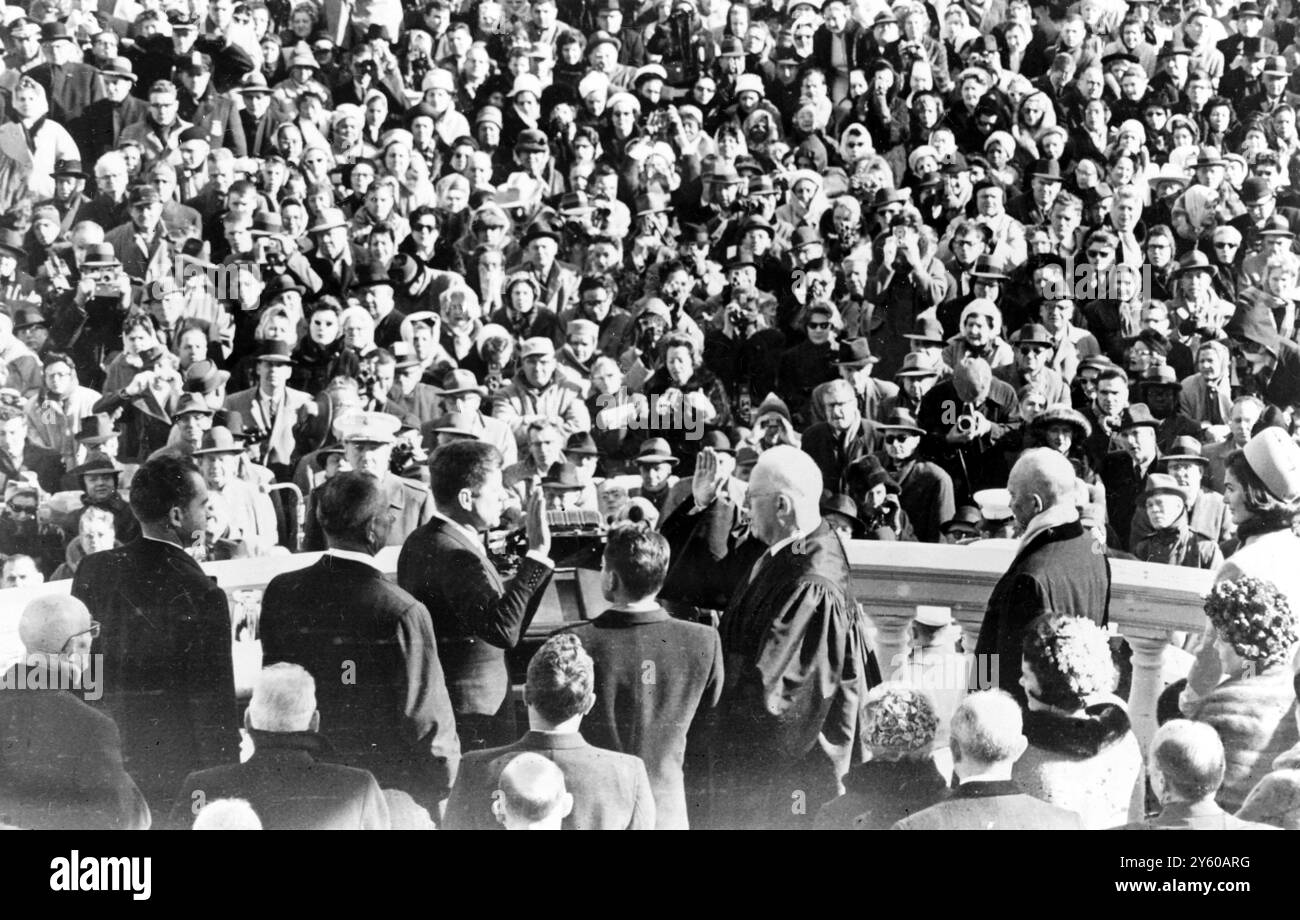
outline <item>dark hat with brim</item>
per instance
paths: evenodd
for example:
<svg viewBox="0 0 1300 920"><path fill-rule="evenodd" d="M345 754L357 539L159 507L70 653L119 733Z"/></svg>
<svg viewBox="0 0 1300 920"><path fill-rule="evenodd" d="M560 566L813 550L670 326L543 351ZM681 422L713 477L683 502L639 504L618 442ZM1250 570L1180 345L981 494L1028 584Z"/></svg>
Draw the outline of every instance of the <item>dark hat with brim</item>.
<svg viewBox="0 0 1300 920"><path fill-rule="evenodd" d="M853 539L863 539L867 535L865 526L858 516L857 506L851 497L841 493L832 493L824 490L819 505L823 518L835 516L844 520L850 525Z"/></svg>
<svg viewBox="0 0 1300 920"><path fill-rule="evenodd" d="M638 464L649 464L668 463L675 466L680 462L672 453L667 441L662 438L650 438L643 443L634 461Z"/></svg>
<svg viewBox="0 0 1300 920"><path fill-rule="evenodd" d="M577 469L573 464L562 461L556 461L549 469L541 481L542 488L547 490L566 491L572 491L584 489L587 485L579 480Z"/></svg>
<svg viewBox="0 0 1300 920"><path fill-rule="evenodd" d="M1149 427L1153 429L1158 429L1162 422L1153 416L1148 406L1141 402L1132 404L1123 410L1119 426L1119 431L1139 427Z"/></svg>
<svg viewBox="0 0 1300 920"><path fill-rule="evenodd" d="M1207 468L1209 464L1209 459L1203 456L1200 443L1194 438L1186 436L1180 436L1173 441L1168 452L1160 455L1157 459L1157 465L1162 469L1170 462L1192 462Z"/></svg>
<svg viewBox="0 0 1300 920"><path fill-rule="evenodd" d="M599 451L590 433L586 431L579 431L569 436L564 449L564 453L585 456L599 456Z"/></svg>
<svg viewBox="0 0 1300 920"><path fill-rule="evenodd" d="M98 454L70 471L70 475L76 479L93 474L111 474L119 476L124 472L124 467L116 461L102 454Z"/></svg>

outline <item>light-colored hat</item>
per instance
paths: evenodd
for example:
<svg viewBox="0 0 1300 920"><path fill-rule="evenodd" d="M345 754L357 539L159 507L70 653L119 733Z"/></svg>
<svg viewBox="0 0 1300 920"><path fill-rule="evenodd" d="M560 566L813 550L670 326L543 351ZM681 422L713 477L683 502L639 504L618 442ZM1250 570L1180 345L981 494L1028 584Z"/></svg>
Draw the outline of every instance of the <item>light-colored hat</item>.
<svg viewBox="0 0 1300 920"><path fill-rule="evenodd" d="M521 360L534 356L553 356L555 352L554 343L548 338L539 336L526 339L522 342L520 349L520 356Z"/></svg>
<svg viewBox="0 0 1300 920"><path fill-rule="evenodd" d="M982 490L975 492L973 498L980 510L982 515L986 520L995 521L1006 520L1012 518L1010 490L1004 488Z"/></svg>
<svg viewBox="0 0 1300 920"><path fill-rule="evenodd" d="M734 92L737 97L742 93L747 91L756 93L761 96L765 93L761 77L757 74L743 73L736 78Z"/></svg>
<svg viewBox="0 0 1300 920"><path fill-rule="evenodd" d="M641 101L635 96L626 92L618 92L608 98L607 107L611 111L620 104L629 103L635 108L635 112L639 116L642 111Z"/></svg>
<svg viewBox="0 0 1300 920"><path fill-rule="evenodd" d="M916 611L915 622L925 626L934 627L942 627L950 625L953 621L952 611L949 607L927 606L917 606Z"/></svg>
<svg viewBox="0 0 1300 920"><path fill-rule="evenodd" d="M602 91L608 96L610 85L609 78L601 72L593 71L585 76L579 81L578 88L579 97L583 99L595 92Z"/></svg>
<svg viewBox="0 0 1300 920"><path fill-rule="evenodd" d="M959 326L964 326L967 317L973 315L981 315L988 319L992 328L996 331L1001 329L1002 323L1002 314L994 302L986 298L973 298L963 310L960 317Z"/></svg>
<svg viewBox="0 0 1300 920"><path fill-rule="evenodd" d="M440 67L435 67L426 74L421 87L422 92L426 92L432 89L441 89L454 95L456 91L454 78L450 71Z"/></svg>
<svg viewBox="0 0 1300 920"><path fill-rule="evenodd" d="M362 410L353 410L341 415L333 424L334 432L342 443L366 443L389 444L394 442L397 432L401 426L401 421L396 416L383 412L374 412Z"/></svg>
<svg viewBox="0 0 1300 920"><path fill-rule="evenodd" d="M1300 501L1300 446L1281 428L1270 426L1253 437L1242 450L1249 466L1272 496L1285 503Z"/></svg>
<svg viewBox="0 0 1300 920"><path fill-rule="evenodd" d="M344 121L349 121L362 122L364 118L363 111L359 105L345 103L337 106L331 117L331 125L337 125Z"/></svg>
<svg viewBox="0 0 1300 920"><path fill-rule="evenodd" d="M508 96L512 98L518 94L526 92L531 94L540 99L542 92L542 85L540 80L537 76L530 73L526 73L517 75Z"/></svg>
<svg viewBox="0 0 1300 920"><path fill-rule="evenodd" d="M309 233L323 232L348 225L348 221L341 209L335 208L323 208L319 215L317 223L307 229Z"/></svg>
<svg viewBox="0 0 1300 920"><path fill-rule="evenodd" d="M599 334L599 328L596 323L586 319L575 319L568 323L566 329L566 336L572 337L576 334L598 338Z"/></svg>

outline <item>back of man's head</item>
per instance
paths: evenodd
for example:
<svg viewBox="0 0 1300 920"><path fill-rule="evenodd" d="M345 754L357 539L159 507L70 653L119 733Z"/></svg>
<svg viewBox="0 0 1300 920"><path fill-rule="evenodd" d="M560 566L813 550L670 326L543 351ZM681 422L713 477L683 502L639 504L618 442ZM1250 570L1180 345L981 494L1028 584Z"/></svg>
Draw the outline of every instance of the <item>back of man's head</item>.
<svg viewBox="0 0 1300 920"><path fill-rule="evenodd" d="M512 759L501 772L498 782L498 797L493 807L499 821L509 830L542 829L558 829L562 821L573 809L573 797L567 790L563 773L554 762L536 753L524 752Z"/></svg>
<svg viewBox="0 0 1300 920"><path fill-rule="evenodd" d="M1007 482L1014 495L1019 490L1040 497L1044 509L1056 505L1073 503L1075 494L1076 474L1072 464L1064 454L1050 448L1043 447L1025 450L1015 464Z"/></svg>
<svg viewBox="0 0 1300 920"><path fill-rule="evenodd" d="M594 703L594 663L577 636L571 633L562 633L548 639L533 657L528 666L525 690L525 700L531 711L548 724L557 725L588 712Z"/></svg>
<svg viewBox="0 0 1300 920"><path fill-rule="evenodd" d="M1027 745L1023 732L1023 719L1020 707L1013 697L1001 690L990 690L969 694L953 716L950 725L951 743L954 759L970 767L1002 765L1009 766L1020 757Z"/></svg>
<svg viewBox="0 0 1300 920"><path fill-rule="evenodd" d="M1171 793L1176 797L1189 802L1197 802L1214 796L1223 782L1225 771L1225 757L1223 744L1217 732L1209 724L1176 718L1159 727L1151 742L1149 760L1154 772L1158 771L1162 779L1166 798Z"/></svg>
<svg viewBox="0 0 1300 920"><path fill-rule="evenodd" d="M250 803L242 799L216 799L201 808L192 826L192 830L262 830L262 823Z"/></svg>
<svg viewBox="0 0 1300 920"><path fill-rule="evenodd" d="M316 515L324 534L329 538L365 545L368 541L368 527L376 516L388 510L388 500L375 477L363 472L352 471L336 475L325 482L316 492Z"/></svg>
<svg viewBox="0 0 1300 920"><path fill-rule="evenodd" d="M491 471L501 469L503 460L497 448L485 442L474 440L462 440L449 443L434 451L429 460L431 488L436 503L441 507L456 507L458 494L465 489L473 491L481 488Z"/></svg>
<svg viewBox="0 0 1300 920"><path fill-rule="evenodd" d="M788 445L777 445L762 452L750 475L751 491L773 491L788 496L792 502L800 528L807 532L820 523L820 499L823 486L823 478L819 467L809 454L798 448Z"/></svg>
<svg viewBox="0 0 1300 920"><path fill-rule="evenodd" d="M57 655L64 651L70 637L91 629L91 617L86 604L69 595L47 595L31 601L23 610L19 624L19 637L28 653Z"/></svg>
<svg viewBox="0 0 1300 920"><path fill-rule="evenodd" d="M311 674L299 665L281 662L263 668L255 685L248 709L249 728L267 732L300 732L313 730L314 717L317 711L315 682Z"/></svg>
<svg viewBox="0 0 1300 920"><path fill-rule="evenodd" d="M184 506L194 499L199 485L196 479L201 479L198 469L191 459L177 454L164 453L147 461L141 465L131 480L130 507L140 523L151 524L166 522L173 508Z"/></svg>
<svg viewBox="0 0 1300 920"><path fill-rule="evenodd" d="M665 580L670 558L670 548L666 539L643 522L627 522L613 525L608 532L604 560L606 570L616 576L622 593L627 600L637 600L656 596Z"/></svg>

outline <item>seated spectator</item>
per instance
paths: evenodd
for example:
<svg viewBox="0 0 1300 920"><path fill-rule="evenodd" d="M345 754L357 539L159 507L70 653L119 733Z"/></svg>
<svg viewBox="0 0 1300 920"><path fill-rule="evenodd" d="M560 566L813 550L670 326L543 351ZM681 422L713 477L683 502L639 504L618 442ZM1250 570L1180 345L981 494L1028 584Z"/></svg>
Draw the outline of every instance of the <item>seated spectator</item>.
<svg viewBox="0 0 1300 920"><path fill-rule="evenodd" d="M21 613L17 631L27 654L4 675L0 699L0 772L6 778L0 785L0 811L6 823L29 829L148 829L151 822L150 810L139 790L124 768L118 727L109 716L80 699L98 699L104 674L90 657L91 644L100 629L83 603L67 595L48 595L31 601Z"/></svg>
<svg viewBox="0 0 1300 920"><path fill-rule="evenodd" d="M443 825L444 829L491 829L498 826L492 807L492 791L498 788L502 772L517 755L527 752L541 753L560 767L575 803L574 811L562 822L563 829L653 829L655 825L655 804L645 766L640 758L591 746L579 734L580 723L596 704L594 664L576 635L562 634L549 638L530 661L524 695L531 729L515 744L468 753L463 759L447 806Z"/></svg>
<svg viewBox="0 0 1300 920"><path fill-rule="evenodd" d="M501 772L498 782L497 794L492 800L492 810L500 824L508 830L560 830L564 819L571 815L574 805L573 795L566 790L564 775L560 768L540 754L522 753L513 759Z"/></svg>
<svg viewBox="0 0 1300 920"><path fill-rule="evenodd" d="M1026 692L1028 710L1023 724L1030 746L1016 764L1012 777L1025 792L1078 814L1088 829L1108 828L1141 814L1143 787L1141 751L1123 702L1114 695L1117 676L1112 660L1106 631L1087 619L1043 613L1031 625L1024 639L1021 682Z"/></svg>
<svg viewBox="0 0 1300 920"><path fill-rule="evenodd" d="M936 767L933 751L939 720L928 695L921 690L885 684L873 689L864 700L861 710L861 732L870 752L870 759L853 767L844 778L845 794L823 806L817 816L817 829L884 830L940 801L947 791L947 783Z"/></svg>
<svg viewBox="0 0 1300 920"><path fill-rule="evenodd" d="M1195 568L1217 570L1224 560L1216 542L1190 530L1187 503L1182 489L1172 475L1153 472L1147 479L1141 502L1151 532L1137 542L1134 553L1139 560Z"/></svg>
<svg viewBox="0 0 1300 920"><path fill-rule="evenodd" d="M1292 663L1300 636L1300 622L1287 600L1272 583L1247 576L1217 583L1204 602L1209 625L1177 704L1183 716L1212 726L1219 734L1225 751L1226 771L1216 800L1224 809L1235 812L1278 757L1300 741L1297 731Z"/></svg>
<svg viewBox="0 0 1300 920"><path fill-rule="evenodd" d="M891 830L951 830L974 829L1009 830L1078 829L1084 825L1076 813L1045 802L1022 791L1012 778L1014 764L1028 748L1020 707L1010 695L999 689L970 694L954 714L951 727L951 745L957 784L949 798L894 823Z"/></svg>
<svg viewBox="0 0 1300 920"><path fill-rule="evenodd" d="M79 534L69 542L65 550L65 562L58 567L51 576L50 581L74 578L77 567L85 556L113 548L119 544L116 538L116 529L112 513L102 508L92 506L84 509L79 516L77 525Z"/></svg>
<svg viewBox="0 0 1300 920"><path fill-rule="evenodd" d="M1274 828L1226 812L1216 800L1227 770L1224 746L1219 736L1210 726L1194 721L1175 719L1164 724L1157 731L1150 745L1148 762L1151 787L1161 806L1159 814L1124 826L1128 830L1170 829L1187 830L1261 830Z"/></svg>
<svg viewBox="0 0 1300 920"><path fill-rule="evenodd" d="M262 668L244 718L254 748L252 756L244 763L192 772L184 781L171 814L171 825L178 829L189 826L191 814L197 817L205 802L234 798L246 801L260 818L264 830L385 830L389 828L388 806L373 775L369 771L328 763L329 748L320 732L321 719L316 704L315 680L304 668L283 662Z"/></svg>

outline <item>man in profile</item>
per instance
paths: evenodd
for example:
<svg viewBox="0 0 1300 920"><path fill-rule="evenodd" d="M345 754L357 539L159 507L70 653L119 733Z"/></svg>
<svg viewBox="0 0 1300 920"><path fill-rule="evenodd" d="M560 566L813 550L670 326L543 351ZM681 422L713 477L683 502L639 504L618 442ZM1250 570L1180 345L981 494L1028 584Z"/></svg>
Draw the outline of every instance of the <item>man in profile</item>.
<svg viewBox="0 0 1300 920"><path fill-rule="evenodd" d="M1026 627L1035 617L1046 612L1086 617L1103 626L1107 622L1110 593L1110 570L1104 546L1081 524L1075 500L1075 471L1068 458L1048 447L1026 450L1012 469L1008 485L1012 499L1010 507L1021 532L1018 554L991 593L975 650L979 660L995 662L998 685L1024 703L1025 696L1019 683L1021 672L1021 645Z"/></svg>
<svg viewBox="0 0 1300 920"><path fill-rule="evenodd" d="M323 677L317 689L322 722L330 729L335 762L371 771L382 786L404 790L432 813L449 788L461 753L429 612L423 604L387 579L373 557L386 545L394 515L379 479L365 472L346 472L329 479L320 489L314 510L329 549L312 566L275 576L265 589L260 627L264 663L291 662Z"/></svg>
<svg viewBox="0 0 1300 920"><path fill-rule="evenodd" d="M656 601L668 568L669 548L665 538L642 524L627 522L613 526L608 533L601 576L604 598L613 605L598 617L573 628L595 663L597 705L585 721L585 737L597 746L639 756L646 764L656 803L657 829L687 829L689 825L684 769L689 733L697 738L701 715L716 706L723 686L723 656L718 632L711 627L672 618Z"/></svg>
<svg viewBox="0 0 1300 920"><path fill-rule="evenodd" d="M316 682L301 666L281 662L262 669L245 714L245 725L254 743L254 752L248 762L199 771L188 776L172 810L171 827L186 828L207 802L225 798L245 799L253 808L265 829L306 830L387 830L390 826L388 803L373 775L364 770L327 763L319 758L329 749L320 731L321 717L316 705Z"/></svg>
<svg viewBox="0 0 1300 920"><path fill-rule="evenodd" d="M466 754L447 806L443 828L481 830L499 828L493 805L493 791L500 788L502 775L515 758L530 751L555 762L563 774L567 791L573 795L574 809L561 823L564 830L647 830L655 828L655 803L644 763L637 757L592 746L579 734L580 724L596 703L594 665L579 639L571 633L562 633L547 640L529 663L524 695L531 729L515 744Z"/></svg>
<svg viewBox="0 0 1300 920"><path fill-rule="evenodd" d="M818 808L838 794L838 780L848 769L861 699L867 689L866 653L849 590L850 573L842 542L820 516L822 477L814 459L797 448L780 445L763 452L753 470L745 500L750 516L750 533L767 547L733 596L720 625L726 678L717 716L716 746L718 778L715 824L724 828L795 827L810 823Z"/></svg>
<svg viewBox="0 0 1300 920"><path fill-rule="evenodd" d="M231 644L232 630L226 595L185 550L203 538L206 522L207 492L203 478L190 459L166 453L144 463L131 480L130 506L141 527L141 536L122 547L86 556L79 566L70 591L102 625L91 652L101 656L106 680L102 702L121 730L125 765L157 815L166 815L183 778L195 769L237 761L238 740Z"/></svg>
<svg viewBox="0 0 1300 920"><path fill-rule="evenodd" d="M94 698L104 673L96 673L89 651L100 628L81 601L65 595L50 595L31 601L22 612L17 632L28 654L8 671L0 685L0 811L5 823L28 829L149 829L150 810L136 785L124 769L119 731L113 720L77 697L79 692Z"/></svg>
<svg viewBox="0 0 1300 920"><path fill-rule="evenodd" d="M895 823L892 830L1048 830L1083 829L1083 824L1078 815L1023 793L1011 778L1013 766L1028 747L1028 740L1023 733L1023 720L1020 705L1008 694L998 689L969 695L954 714L950 729L951 752L958 784L948 799Z"/></svg>
<svg viewBox="0 0 1300 920"><path fill-rule="evenodd" d="M487 555L483 535L500 526L505 496L500 452L487 443L469 440L450 443L436 450L429 461L435 511L432 520L418 528L403 545L397 568L397 582L433 614L439 656L444 668L463 748L467 751L505 744L517 737L508 699L509 683L505 652L519 643L551 579L550 535L540 489L535 491L527 505L525 526L529 549L513 579L504 582Z"/></svg>

